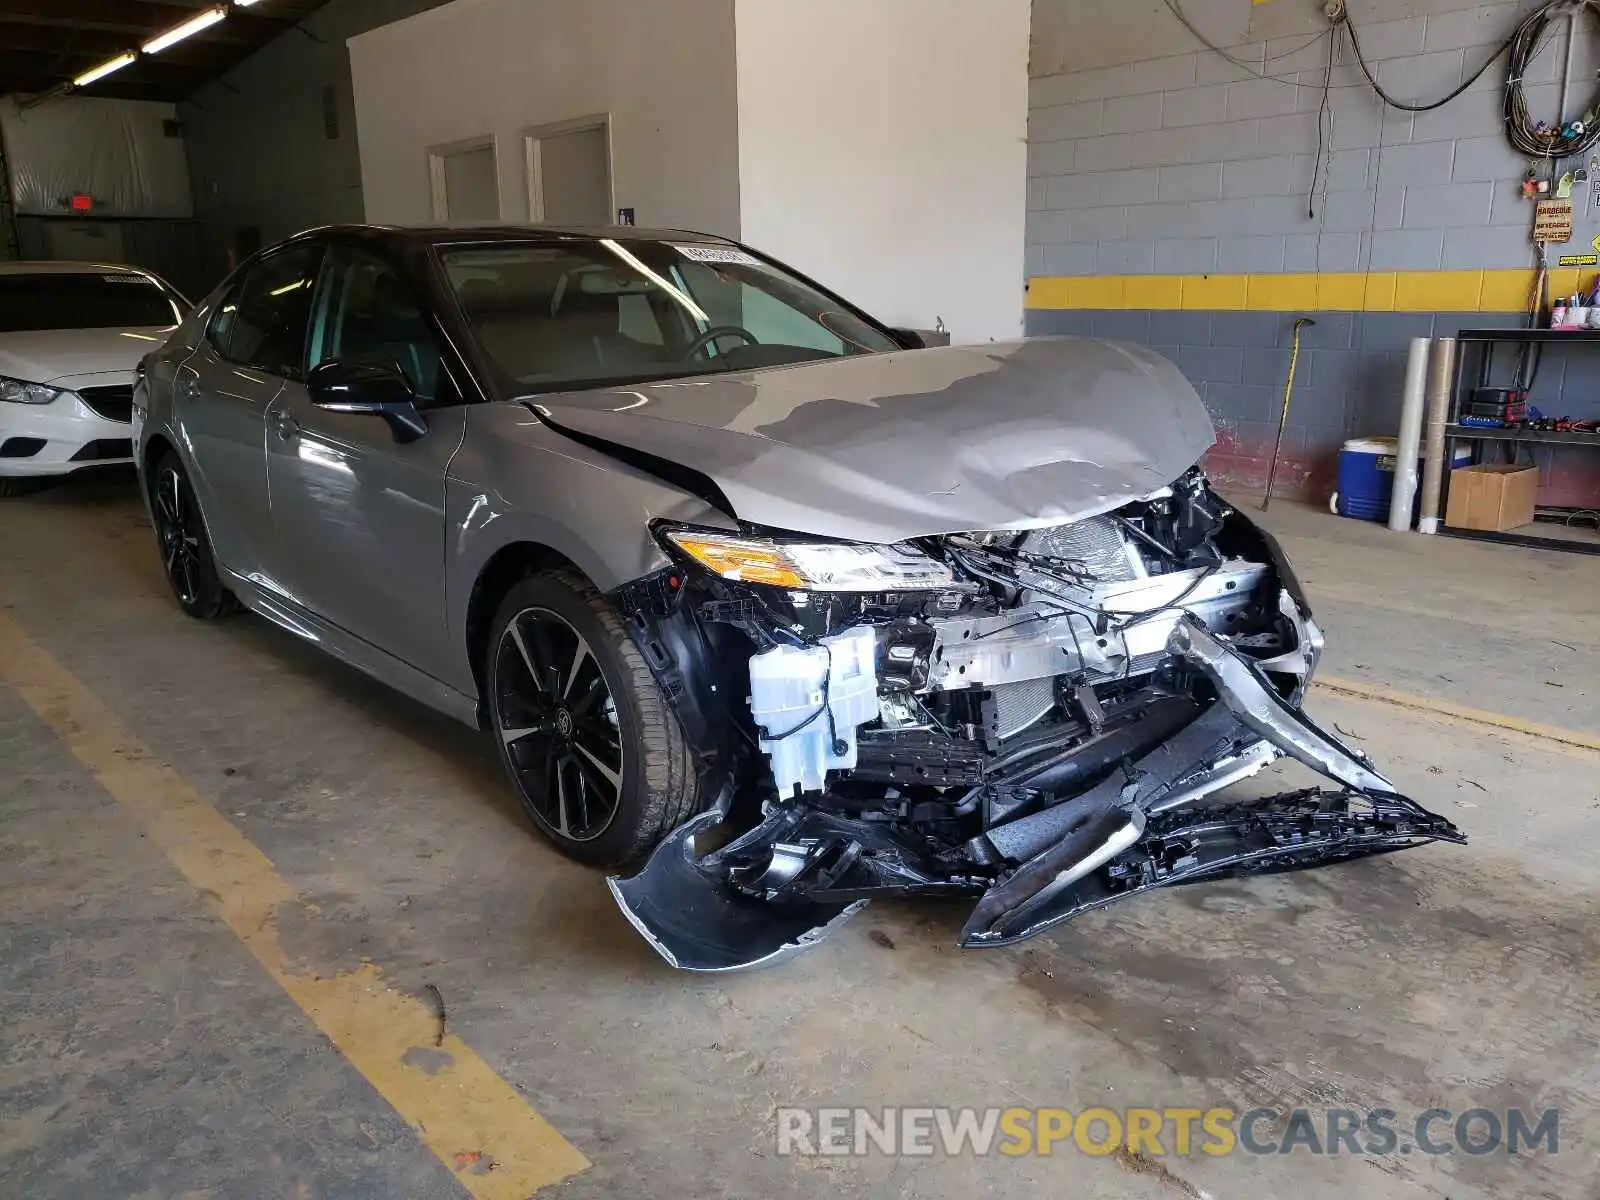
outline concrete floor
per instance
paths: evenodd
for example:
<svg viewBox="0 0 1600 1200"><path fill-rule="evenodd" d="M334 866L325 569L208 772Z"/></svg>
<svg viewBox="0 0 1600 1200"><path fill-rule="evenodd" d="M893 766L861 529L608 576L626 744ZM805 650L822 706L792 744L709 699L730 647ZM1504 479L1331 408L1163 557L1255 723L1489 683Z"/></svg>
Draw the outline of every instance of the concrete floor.
<svg viewBox="0 0 1600 1200"><path fill-rule="evenodd" d="M205 869L84 758L96 732L0 681L0 1191L13 1197L410 1198L496 1195L486 1161L438 1156L385 1099L383 1073L324 1037L287 979L348 979L365 970L402 994L446 1000L450 1032L594 1165L540 1195L966 1197L1052 1194L1106 1197L1593 1197L1600 1172L1600 887L1592 867L1600 801L1600 734L1600 559L1399 535L1286 505L1272 512L1330 634L1325 674L1350 685L1314 695L1313 712L1365 746L1419 801L1458 820L1474 841L1300 874L1171 890L1105 911L1012 950L957 951L961 905L879 904L811 953L770 972L709 980L670 973L620 919L597 875L560 859L525 828L481 739L349 672L256 618L191 623L168 600L144 518L125 484L112 479L7 502L0 516L0 619L82 687L126 738L261 852L297 900L276 906L283 964L268 963L228 897L188 882ZM1069 1148L1050 1157L781 1159L774 1154L774 1107L784 1105L1160 1106L1561 1109L1559 1154L1482 1156L1092 1158ZM1484 713L1441 716L1430 700Z"/></svg>

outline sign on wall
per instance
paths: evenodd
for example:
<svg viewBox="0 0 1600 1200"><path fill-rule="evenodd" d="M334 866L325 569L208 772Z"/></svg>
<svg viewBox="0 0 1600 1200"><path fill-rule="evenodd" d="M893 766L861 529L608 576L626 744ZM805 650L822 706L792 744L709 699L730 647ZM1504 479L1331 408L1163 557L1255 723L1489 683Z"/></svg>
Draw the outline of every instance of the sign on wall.
<svg viewBox="0 0 1600 1200"><path fill-rule="evenodd" d="M1572 239L1574 216L1574 206L1571 198L1541 200L1536 203L1534 226L1534 241L1538 243L1566 243Z"/></svg>

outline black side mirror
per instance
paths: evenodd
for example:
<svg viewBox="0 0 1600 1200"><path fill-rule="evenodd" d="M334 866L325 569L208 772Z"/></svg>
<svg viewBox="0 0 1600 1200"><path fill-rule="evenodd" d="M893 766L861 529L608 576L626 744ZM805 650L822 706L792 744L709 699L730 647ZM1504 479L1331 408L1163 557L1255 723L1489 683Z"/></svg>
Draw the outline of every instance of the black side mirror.
<svg viewBox="0 0 1600 1200"><path fill-rule="evenodd" d="M353 361L327 360L312 369L306 381L313 404L328 411L379 416L388 424L396 441L403 443L418 439L427 433L428 426L416 407L414 389L396 364Z"/></svg>

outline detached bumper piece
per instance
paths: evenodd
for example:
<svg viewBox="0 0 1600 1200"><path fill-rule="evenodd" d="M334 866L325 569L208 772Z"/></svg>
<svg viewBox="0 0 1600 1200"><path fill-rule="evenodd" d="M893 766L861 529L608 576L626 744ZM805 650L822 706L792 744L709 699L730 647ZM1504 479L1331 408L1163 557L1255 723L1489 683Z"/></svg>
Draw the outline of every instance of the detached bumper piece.
<svg viewBox="0 0 1600 1200"><path fill-rule="evenodd" d="M1112 859L1107 867L1009 907L983 898L962 932L963 947L1003 946L1023 940L1082 913L1159 887L1244 874L1268 873L1320 866L1438 841L1465 843L1465 837L1451 822L1398 795L1376 796L1311 789L1233 807L1185 809L1150 818L1137 847Z"/></svg>
<svg viewBox="0 0 1600 1200"><path fill-rule="evenodd" d="M713 973L747 969L779 962L820 940L865 905L865 901L826 902L801 901L779 906L718 881L715 855L696 861L694 851L695 837L719 822L719 813L705 812L677 829L659 844L640 873L628 879L609 877L608 886L627 919L670 965L684 970Z"/></svg>
<svg viewBox="0 0 1600 1200"><path fill-rule="evenodd" d="M1169 636L1168 660L1195 680L1193 718L1152 746L1099 770L1092 785L1065 795L1039 784L1042 801L1011 808L991 803L998 794L1027 794L1030 778L1010 778L975 789L968 800L1000 815L978 837L942 842L926 823L874 819L820 792L773 807L761 822L713 853L696 855L695 838L722 820L720 812L705 813L668 836L636 877L609 883L626 916L670 964L694 971L730 971L777 961L818 941L875 896L957 894L979 897L960 939L966 947L1004 946L1026 938L1082 913L1156 888L1226 876L1314 867L1439 841L1466 842L1454 824L1407 799L1365 757L1322 730L1276 689L1266 671L1187 615ZM1312 789L1247 801L1222 801L1214 795L1282 756L1291 757L1341 785L1337 790Z"/></svg>

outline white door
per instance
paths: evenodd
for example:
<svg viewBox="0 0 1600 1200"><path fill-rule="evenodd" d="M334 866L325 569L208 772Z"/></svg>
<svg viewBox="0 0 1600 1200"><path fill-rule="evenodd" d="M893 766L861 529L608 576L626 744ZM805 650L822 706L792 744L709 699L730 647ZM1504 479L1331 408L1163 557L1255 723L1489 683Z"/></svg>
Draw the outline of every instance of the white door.
<svg viewBox="0 0 1600 1200"><path fill-rule="evenodd" d="M494 148L491 143L457 148L440 148L430 152L430 168L435 220L454 222L491 222L500 220L498 178Z"/></svg>
<svg viewBox="0 0 1600 1200"><path fill-rule="evenodd" d="M604 122L575 128L550 127L527 134L530 210L530 219L560 224L607 225L614 222L608 127Z"/></svg>

